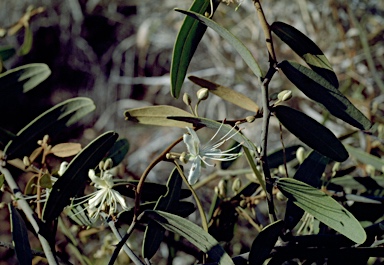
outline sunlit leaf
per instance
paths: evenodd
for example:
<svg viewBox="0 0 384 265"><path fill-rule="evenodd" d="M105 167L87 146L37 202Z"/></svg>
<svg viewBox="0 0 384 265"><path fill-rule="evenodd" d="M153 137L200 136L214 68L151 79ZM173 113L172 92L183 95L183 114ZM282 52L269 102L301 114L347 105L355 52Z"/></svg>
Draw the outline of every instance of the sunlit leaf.
<svg viewBox="0 0 384 265"><path fill-rule="evenodd" d="M37 63L33 64L29 64L25 65L12 69L0 74L0 95L4 97L9 93L14 92L18 92L22 91L24 93L32 89L48 78L51 73L51 71L46 64L40 64Z"/></svg>
<svg viewBox="0 0 384 265"><path fill-rule="evenodd" d="M7 159L17 158L21 158L30 154L37 146L37 141L43 139L44 135L54 136L80 119L95 109L95 105L91 99L82 97L70 99L56 105L39 116L29 123L28 125L18 132L17 137L8 143L4 151Z"/></svg>
<svg viewBox="0 0 384 265"><path fill-rule="evenodd" d="M190 17L186 17L179 31L174 47L172 58L172 62L170 75L171 79L171 93L173 97L178 98L187 72L188 67L197 47L205 32L207 27ZM211 10L211 0L195 0L189 10L201 14L205 14L206 12L213 15L221 0L213 0L213 10Z"/></svg>
<svg viewBox="0 0 384 265"><path fill-rule="evenodd" d="M285 223L281 219L275 222L263 228L263 229L257 236L253 242L251 248L249 255L249 265L260 265L264 264L264 262L268 257L271 251L275 245L278 238L281 233Z"/></svg>
<svg viewBox="0 0 384 265"><path fill-rule="evenodd" d="M336 75L333 70L328 60L324 54L316 44L305 35L299 31L295 28L283 22L274 22L271 26L271 30L295 52L304 59L305 62L318 74L324 78L329 82L335 87L338 88L339 84Z"/></svg>
<svg viewBox="0 0 384 265"><path fill-rule="evenodd" d="M62 157L62 158L76 155L77 153L81 151L81 144L77 143L60 143L62 144L58 144L52 147L50 151L51 153L58 157Z"/></svg>
<svg viewBox="0 0 384 265"><path fill-rule="evenodd" d="M276 184L280 191L290 200L291 200L298 206L331 228L342 234L351 240L361 245L366 239L366 234L364 230L357 219L348 211L336 201L334 199L323 192L309 185L294 179L286 178L280 178Z"/></svg>
<svg viewBox="0 0 384 265"><path fill-rule="evenodd" d="M192 117L192 114L181 109L172 106L162 105L157 106L153 106L134 109L129 110L125 111L125 116L127 120L144 124L163 126L171 126L184 128L187 127L191 127L191 125L185 122L169 119L169 117L174 116L179 116Z"/></svg>
<svg viewBox="0 0 384 265"><path fill-rule="evenodd" d="M111 148L119 136L114 132L110 131L105 133L97 138L89 144L79 153L73 159L69 164L64 173L54 184L44 208L43 215L43 219L48 222L53 220L58 217L64 208L66 206L70 204L70 199L76 196L79 191L83 188L85 183L88 178L88 171L96 167L110 148Z"/></svg>
<svg viewBox="0 0 384 265"><path fill-rule="evenodd" d="M316 188L320 188L321 184L320 180L327 164L329 160L327 157L323 156L316 151L312 151L310 155L305 159L296 172L293 178L297 180L301 181ZM293 229L298 223L302 217L304 213L302 209L295 205L291 199L287 204L284 220L285 222L285 228L289 229Z"/></svg>
<svg viewBox="0 0 384 265"><path fill-rule="evenodd" d="M291 82L307 96L321 105L333 115L350 124L362 130L368 130L371 126L371 122L337 89L329 82L312 70L295 62L284 61L278 65Z"/></svg>
<svg viewBox="0 0 384 265"><path fill-rule="evenodd" d="M289 131L310 147L317 151L321 154L330 158L336 161L343 162L348 158L348 153L343 145L330 130L305 114L286 106L279 105L273 108L274 114L283 125Z"/></svg>
<svg viewBox="0 0 384 265"><path fill-rule="evenodd" d="M11 226L12 238L15 249L16 254L19 264L32 264L32 254L28 236L26 224L20 214L10 202L9 207L11 219Z"/></svg>
<svg viewBox="0 0 384 265"><path fill-rule="evenodd" d="M257 104L252 100L248 97L243 94L232 89L212 82L195 76L189 76L188 78L193 82L198 85L204 88L208 88L210 92L220 97L225 100L242 108L253 112L258 112L259 108Z"/></svg>
<svg viewBox="0 0 384 265"><path fill-rule="evenodd" d="M232 45L250 68L254 74L258 77L262 77L263 75L262 71L258 64L255 60L253 56L246 46L236 37L226 29L221 26L212 20L202 15L195 12L188 11L177 9L175 10L189 16L199 21L205 25L211 28Z"/></svg>
<svg viewBox="0 0 384 265"><path fill-rule="evenodd" d="M363 150L356 148L353 147L349 145L345 145L345 146L349 153L361 163L373 166L376 170L383 172L384 172L384 160L372 155L367 153Z"/></svg>
<svg viewBox="0 0 384 265"><path fill-rule="evenodd" d="M164 212L160 211L153 211L149 210L145 212L145 216L157 222L166 229L182 236L203 252L208 254L209 258L218 263L222 265L232 265L234 264L232 260L228 254L224 250L217 241L200 227L188 220L179 216Z"/></svg>

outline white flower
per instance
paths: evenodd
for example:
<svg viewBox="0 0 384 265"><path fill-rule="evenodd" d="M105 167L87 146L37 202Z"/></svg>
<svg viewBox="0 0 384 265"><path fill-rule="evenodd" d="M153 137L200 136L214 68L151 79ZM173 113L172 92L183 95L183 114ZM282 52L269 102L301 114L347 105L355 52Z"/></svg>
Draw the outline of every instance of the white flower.
<svg viewBox="0 0 384 265"><path fill-rule="evenodd" d="M113 175L107 170L101 173L101 177L98 177L93 169L90 169L88 175L92 182L92 183L97 190L90 194L76 200L83 200L75 205L83 204L85 202L89 203L86 209L90 218L95 221L100 214L100 212L106 212L110 216L118 212L120 205L123 210L128 210L124 197L117 191L113 189L115 184L113 180Z"/></svg>
<svg viewBox="0 0 384 265"><path fill-rule="evenodd" d="M206 161L207 159L219 161L227 161L234 160L242 154L240 153L228 153L230 152L238 147L238 146L222 152L219 148L221 146L227 141L233 137L238 131L229 136L232 130L231 130L217 141L213 143L212 142L217 135L221 128L223 124L222 123L217 131L209 141L205 145L201 145L200 141L195 131L187 127L189 134L183 134L183 140L187 147L188 153L186 157L187 160L193 162L188 176L188 182L192 185L196 183L200 175L201 171L201 166L214 166L214 164L210 164Z"/></svg>

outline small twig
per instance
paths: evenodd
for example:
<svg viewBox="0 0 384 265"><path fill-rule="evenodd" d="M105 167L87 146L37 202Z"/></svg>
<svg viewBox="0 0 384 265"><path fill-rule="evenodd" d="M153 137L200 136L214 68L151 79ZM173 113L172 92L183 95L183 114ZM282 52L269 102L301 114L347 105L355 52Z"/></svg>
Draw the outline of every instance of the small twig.
<svg viewBox="0 0 384 265"><path fill-rule="evenodd" d="M48 241L39 233L40 231L39 225L35 219L34 213L25 199L19 188L8 169L4 168L3 165L4 161L0 161L0 171L4 176L7 183L11 189L16 199L18 207L22 210L31 224L37 235L43 248L45 255L50 265L58 264Z"/></svg>
<svg viewBox="0 0 384 265"><path fill-rule="evenodd" d="M254 4L257 12L258 18L260 22L266 39L266 43L269 55L269 60L271 67L272 65L273 68L276 63L277 62L272 39L270 27L267 21L263 11L259 0L254 0Z"/></svg>
<svg viewBox="0 0 384 265"><path fill-rule="evenodd" d="M125 242L127 241L125 239L122 247L125 252L129 257L134 264L144 265L144 264L135 254L129 247ZM108 222L108 224L116 238L120 241L118 242L122 242L123 238L120 234L115 225L115 222L112 220Z"/></svg>

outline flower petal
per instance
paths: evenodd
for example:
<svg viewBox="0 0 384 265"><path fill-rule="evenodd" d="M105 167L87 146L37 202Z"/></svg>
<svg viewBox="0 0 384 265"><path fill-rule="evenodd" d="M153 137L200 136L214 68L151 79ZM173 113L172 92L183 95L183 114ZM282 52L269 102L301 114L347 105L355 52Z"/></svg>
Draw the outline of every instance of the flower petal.
<svg viewBox="0 0 384 265"><path fill-rule="evenodd" d="M201 162L198 158L196 161L192 163L192 166L189 172L188 178L188 182L192 185L194 185L197 181L199 179L201 171Z"/></svg>

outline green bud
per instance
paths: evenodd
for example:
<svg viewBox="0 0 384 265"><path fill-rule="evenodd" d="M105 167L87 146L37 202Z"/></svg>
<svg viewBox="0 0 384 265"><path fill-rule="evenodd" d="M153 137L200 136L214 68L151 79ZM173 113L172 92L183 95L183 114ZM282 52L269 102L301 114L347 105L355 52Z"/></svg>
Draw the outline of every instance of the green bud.
<svg viewBox="0 0 384 265"><path fill-rule="evenodd" d="M280 191L278 191L276 195L276 198L280 201L284 202L287 201L287 197Z"/></svg>
<svg viewBox="0 0 384 265"><path fill-rule="evenodd" d="M113 162L111 158L108 158L105 162L103 166L103 170L107 170L112 168L113 164Z"/></svg>
<svg viewBox="0 0 384 265"><path fill-rule="evenodd" d="M196 96L197 94L197 97L200 101L205 100L208 98L209 94L209 90L206 88L202 88L198 90Z"/></svg>

